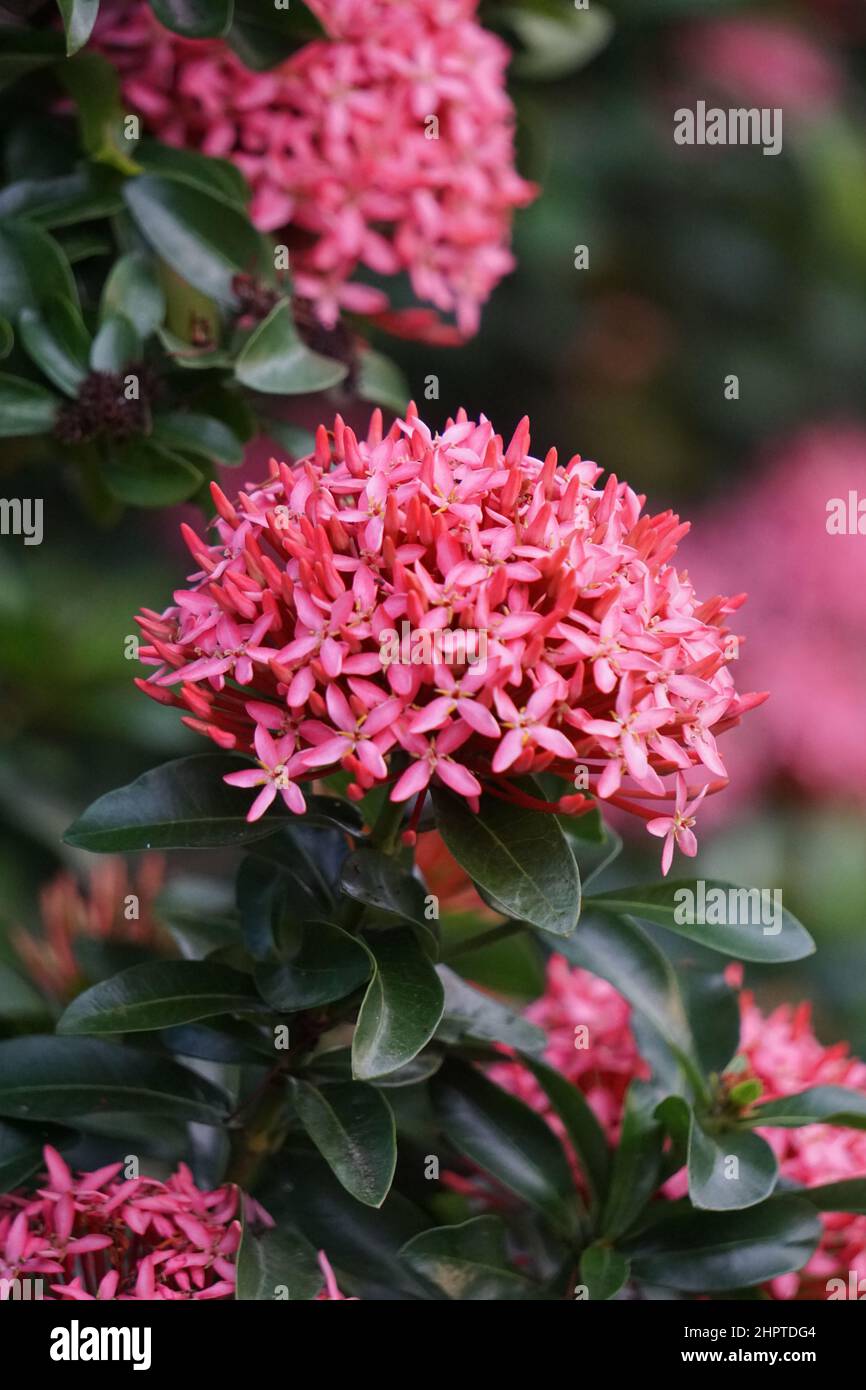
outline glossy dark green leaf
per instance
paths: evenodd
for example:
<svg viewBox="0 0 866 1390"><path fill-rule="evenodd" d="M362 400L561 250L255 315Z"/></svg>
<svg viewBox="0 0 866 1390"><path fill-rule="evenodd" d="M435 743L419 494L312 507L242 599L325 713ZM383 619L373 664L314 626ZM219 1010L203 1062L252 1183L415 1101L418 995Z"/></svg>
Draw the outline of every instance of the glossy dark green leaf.
<svg viewBox="0 0 866 1390"><path fill-rule="evenodd" d="M558 937L566 937L574 930L580 911L580 880L575 857L556 817L518 808L492 797L482 797L478 814L473 813L464 800L439 787L432 792L438 827L449 851L471 877L487 901L503 915L524 921Z"/></svg>
<svg viewBox="0 0 866 1390"><path fill-rule="evenodd" d="M78 303L77 292L70 267L57 242L46 232L30 223L9 218L0 225L0 313L14 323L22 309L39 307L53 297Z"/></svg>
<svg viewBox="0 0 866 1390"><path fill-rule="evenodd" d="M843 1212L866 1215L866 1178L853 1178L806 1189L800 1194L821 1211L828 1212Z"/></svg>
<svg viewBox="0 0 866 1390"><path fill-rule="evenodd" d="M445 1007L442 1021L436 1035L453 1042L468 1038L500 1042L530 1053L543 1051L546 1044L546 1034L521 1015L487 994L476 989L447 966L439 965L436 969L445 991Z"/></svg>
<svg viewBox="0 0 866 1390"><path fill-rule="evenodd" d="M189 284L220 303L230 305L234 303L232 280L240 272L254 273L261 268L263 242L245 216L225 199L212 195L184 180L153 174L145 174L128 182L123 195L141 234L160 256Z"/></svg>
<svg viewBox="0 0 866 1390"><path fill-rule="evenodd" d="M323 1285L323 1275L318 1264L316 1251L299 1232L279 1226L256 1234L245 1221L237 1262L236 1301L308 1301L314 1299Z"/></svg>
<svg viewBox="0 0 866 1390"><path fill-rule="evenodd" d="M253 331L236 359L235 372L237 379L248 388L263 393L282 395L303 395L324 390L343 380L348 370L345 364L312 351L302 340L295 325L290 300L282 299Z"/></svg>
<svg viewBox="0 0 866 1390"><path fill-rule="evenodd" d="M243 444L228 426L219 420L193 411L177 410L158 415L154 418L151 438L158 444L172 450L181 450L198 455L225 468L238 466L243 462L244 452Z"/></svg>
<svg viewBox="0 0 866 1390"><path fill-rule="evenodd" d="M742 888L717 880L684 880L616 889L587 899L587 903L618 913L628 913L655 923L679 935L737 959L766 963L777 963L802 959L814 952L814 943L802 924L786 909L780 907L768 924L760 922L760 890ZM727 913L739 920L724 924L689 922L689 916L712 915L710 893L719 893L718 902L728 903L733 910ZM701 912L702 901L708 910Z"/></svg>
<svg viewBox="0 0 866 1390"><path fill-rule="evenodd" d="M118 372L141 356L142 346L140 337L131 321L119 312L112 312L104 317L93 341L90 357L90 365L93 370L107 372Z"/></svg>
<svg viewBox="0 0 866 1390"><path fill-rule="evenodd" d="M740 1035L740 1010L738 992L727 982L723 971L712 971L682 966L677 970L677 978L684 1001L696 1055L705 1074L723 1072L737 1052Z"/></svg>
<svg viewBox="0 0 866 1390"><path fill-rule="evenodd" d="M16 437L37 435L47 432L53 427L60 403L59 399L45 388L33 382L4 373L0 373L0 437Z"/></svg>
<svg viewBox="0 0 866 1390"><path fill-rule="evenodd" d="M565 1127L566 1133L578 1159L594 1205L600 1205L607 1195L612 1165L612 1155L604 1132L583 1093L562 1074L539 1059L524 1055L522 1061L535 1077Z"/></svg>
<svg viewBox="0 0 866 1390"><path fill-rule="evenodd" d="M441 1019L444 1007L444 991L436 971L409 927L379 933L365 943L376 966L359 1012L352 1047L353 1073L359 1080L373 1080L395 1071L413 1059L432 1037Z"/></svg>
<svg viewBox="0 0 866 1390"><path fill-rule="evenodd" d="M228 36L228 42L244 64L255 71L266 70L276 66L307 42L323 37L324 31L319 21L306 4L296 3L278 9L275 5L262 5L259 0L235 0L233 24Z"/></svg>
<svg viewBox="0 0 866 1390"><path fill-rule="evenodd" d="M866 1094L844 1086L828 1085L816 1087L757 1106L749 1113L749 1122L756 1125L787 1128L823 1123L866 1129Z"/></svg>
<svg viewBox="0 0 866 1390"><path fill-rule="evenodd" d="M163 322L166 306L165 295L146 257L135 251L118 258L105 281L100 302L100 319L104 320L113 314L120 314L133 325L143 341Z"/></svg>
<svg viewBox="0 0 866 1390"><path fill-rule="evenodd" d="M57 0L65 28L67 56L72 56L85 45L90 37L98 15L100 0Z"/></svg>
<svg viewBox="0 0 866 1390"><path fill-rule="evenodd" d="M660 1180L663 1143L663 1130L655 1114L657 1097L652 1087L641 1081L632 1081L626 1096L620 1138L614 1154L601 1225L602 1232L609 1240L615 1240L631 1227L657 1189Z"/></svg>
<svg viewBox="0 0 866 1390"><path fill-rule="evenodd" d="M534 81L558 79L585 66L608 42L613 32L613 21L605 8L594 2L590 8L577 10L572 6L560 4L557 0L535 0L532 6L509 6L501 15L520 39L522 50L514 59L514 70L519 75Z"/></svg>
<svg viewBox="0 0 866 1390"><path fill-rule="evenodd" d="M244 1020L224 1017L216 1024L188 1024L165 1029L160 1034L159 1043L174 1054L228 1065L273 1066L276 1055L274 1049L274 1033L263 1032Z"/></svg>
<svg viewBox="0 0 866 1390"><path fill-rule="evenodd" d="M36 1027L51 1026L52 1012L44 998L30 981L17 971L0 962L0 1024L19 1030L33 1031Z"/></svg>
<svg viewBox="0 0 866 1390"><path fill-rule="evenodd" d="M182 502L193 496L201 485L202 476L195 466L182 456L140 437L113 449L105 463L102 476L111 495L125 504L146 507L162 507Z"/></svg>
<svg viewBox="0 0 866 1390"><path fill-rule="evenodd" d="M586 1287L589 1299L593 1301L605 1301L614 1297L628 1280L630 1269L629 1261L622 1253L605 1243L596 1243L586 1248L581 1256L580 1267L580 1280Z"/></svg>
<svg viewBox="0 0 866 1390"><path fill-rule="evenodd" d="M82 145L91 159L115 168L124 174L135 174L138 167L134 161L135 141L127 138L126 108L122 99L118 74L109 61L101 54L90 50L79 54L58 67L58 75L72 97L77 109Z"/></svg>
<svg viewBox="0 0 866 1390"><path fill-rule="evenodd" d="M547 1216L559 1230L573 1231L577 1206L573 1178L563 1149L545 1121L515 1096L508 1094L470 1066L451 1061L429 1084L441 1128L454 1148L480 1166L511 1191Z"/></svg>
<svg viewBox="0 0 866 1390"><path fill-rule="evenodd" d="M361 847L348 856L343 865L341 881L342 890L351 898L399 920L415 923L426 929L431 925L425 914L426 896L423 884L410 873L401 869L391 857L371 847Z"/></svg>
<svg viewBox="0 0 866 1390"><path fill-rule="evenodd" d="M703 1127L699 1118L692 1114L688 1147L689 1195L693 1205L700 1210L731 1211L747 1208L765 1200L773 1192L778 1176L778 1163L770 1146L759 1136L749 1131L728 1129L714 1132Z"/></svg>
<svg viewBox="0 0 866 1390"><path fill-rule="evenodd" d="M292 814L275 806L275 813L252 825L245 819L248 803L245 793L223 782L223 774L251 765L245 760L229 755L204 753L175 760L144 774L132 783L101 796L71 825L64 838L68 844L97 853L112 853L154 848L208 847L237 844L271 833L277 821Z"/></svg>
<svg viewBox="0 0 866 1390"><path fill-rule="evenodd" d="M637 924L625 918L598 911L590 911L589 899L576 932L559 947L570 962L606 979L629 1000L632 1005L646 1016L668 1042L679 1052L688 1053L692 1045L684 1006L672 968L657 946Z"/></svg>
<svg viewBox="0 0 866 1390"><path fill-rule="evenodd" d="M21 1185L43 1166L42 1150L45 1138L38 1128L0 1120L0 1193L6 1193Z"/></svg>
<svg viewBox="0 0 866 1390"><path fill-rule="evenodd" d="M380 1207L388 1194L394 1174L397 1154L394 1118L388 1103L377 1088L353 1081L318 1087L296 1078L291 1085L296 1112L305 1130L345 1189L359 1201L369 1206Z"/></svg>
<svg viewBox="0 0 866 1390"><path fill-rule="evenodd" d="M748 1287L802 1268L813 1254L823 1230L817 1211L801 1196L777 1196L747 1210L721 1213L692 1211L677 1204L664 1219L659 1219L627 1244L634 1275L650 1283L693 1293L719 1292Z"/></svg>
<svg viewBox="0 0 866 1390"><path fill-rule="evenodd" d="M540 1289L508 1265L505 1246L506 1230L499 1217L486 1215L477 1217L458 1225L438 1227L417 1235L402 1248L400 1257L421 1275L431 1281L450 1299L464 1301L516 1301L542 1297Z"/></svg>
<svg viewBox="0 0 866 1390"><path fill-rule="evenodd" d="M261 962L255 969L256 984L264 998L276 1009L289 1012L312 1008L344 998L362 986L370 977L372 966L369 954L358 941L336 926L323 921L314 921L297 925L282 948L283 958L278 962Z"/></svg>
<svg viewBox="0 0 866 1390"><path fill-rule="evenodd" d="M151 7L159 20L167 28L187 38L195 39L222 37L229 31L233 16L233 0L150 0Z"/></svg>
<svg viewBox="0 0 866 1390"><path fill-rule="evenodd" d="M55 298L47 301L41 310L26 308L21 311L18 321L19 337L28 354L52 384L71 397L75 397L87 372L90 338L77 306L69 300Z"/></svg>
<svg viewBox="0 0 866 1390"><path fill-rule="evenodd" d="M122 208L119 174L106 167L89 163L71 173L42 178L22 178L4 188L0 194L0 217L21 217L46 229L70 227L80 222L115 216ZM67 240L64 247L68 260L74 260Z"/></svg>
<svg viewBox="0 0 866 1390"><path fill-rule="evenodd" d="M161 174L192 183L209 195L214 192L231 202L243 213L249 201L250 190L241 171L228 160L210 157L193 150L166 145L146 138L136 147L136 160L146 172Z"/></svg>
<svg viewBox="0 0 866 1390"><path fill-rule="evenodd" d="M18 1119L63 1119L116 1112L155 1115L213 1125L221 1124L228 1115L228 1098L210 1082L169 1059L101 1039L52 1036L27 1036L0 1043L0 1114Z"/></svg>
<svg viewBox="0 0 866 1390"><path fill-rule="evenodd" d="M121 1033L171 1027L218 1015L262 1010L266 1007L254 989L248 977L226 967L205 961L156 961L134 966L78 995L67 1008L57 1025L57 1032L67 1034L90 1034Z"/></svg>

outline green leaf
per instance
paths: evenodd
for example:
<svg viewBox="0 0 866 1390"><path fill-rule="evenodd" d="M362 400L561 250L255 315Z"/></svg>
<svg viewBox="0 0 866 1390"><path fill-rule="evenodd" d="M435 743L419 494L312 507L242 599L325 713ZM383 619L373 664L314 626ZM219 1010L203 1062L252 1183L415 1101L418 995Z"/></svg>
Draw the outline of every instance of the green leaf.
<svg viewBox="0 0 866 1390"><path fill-rule="evenodd" d="M68 227L80 222L110 217L121 211L120 178L117 172L104 166L89 163L71 173L41 178L24 178L6 186L0 193L0 217L22 217L45 228ZM72 259L68 243L65 248L68 259Z"/></svg>
<svg viewBox="0 0 866 1390"><path fill-rule="evenodd" d="M821 1211L828 1212L843 1212L866 1215L866 1178L852 1178L816 1187L811 1187L798 1193Z"/></svg>
<svg viewBox="0 0 866 1390"><path fill-rule="evenodd" d="M233 277L241 272L254 273L262 265L263 243L245 216L223 197L208 193L184 180L155 174L145 174L129 181L124 190L125 200L142 236L175 271L192 286L221 304L234 306Z"/></svg>
<svg viewBox="0 0 866 1390"><path fill-rule="evenodd" d="M444 989L445 1003L442 1021L437 1031L437 1037L453 1042L469 1038L503 1043L530 1053L543 1051L546 1044L545 1032L496 999L476 989L447 966L438 964L436 970Z"/></svg>
<svg viewBox="0 0 866 1390"><path fill-rule="evenodd" d="M581 1256L580 1267L580 1280L587 1288L589 1299L593 1301L605 1301L614 1297L628 1280L630 1269L630 1262L622 1253L605 1243L596 1243L586 1248Z"/></svg>
<svg viewBox="0 0 866 1390"><path fill-rule="evenodd" d="M92 159L115 168L125 174L135 174L139 168L131 157L135 144L125 136L125 110L122 102L118 75L108 60L99 53L88 51L77 55L59 67L58 75L70 94L77 108L82 144Z"/></svg>
<svg viewBox="0 0 866 1390"><path fill-rule="evenodd" d="M86 990L74 999L58 1022L57 1031L62 1034L97 1034L142 1031L171 1027L218 1015L264 1010L265 1006L246 976L225 966L196 961L162 961L136 965Z"/></svg>
<svg viewBox="0 0 866 1390"><path fill-rule="evenodd" d="M828 1085L812 1088L756 1106L748 1116L748 1123L753 1125L786 1128L822 1123L866 1129L866 1094L844 1086Z"/></svg>
<svg viewBox="0 0 866 1390"><path fill-rule="evenodd" d="M227 34L232 22L234 5L232 0L149 0L156 16L165 27L187 38L194 39L221 37Z"/></svg>
<svg viewBox="0 0 866 1390"><path fill-rule="evenodd" d="M688 1292L705 1294L748 1287L802 1268L815 1250L823 1229L815 1208L799 1196L778 1196L742 1211L719 1213L697 1212L672 1203L670 1211L627 1244L634 1276L651 1283Z"/></svg>
<svg viewBox="0 0 866 1390"><path fill-rule="evenodd" d="M324 30L316 17L306 5L294 3L287 8L276 9L273 5L262 5L259 0L235 0L233 24L228 36L228 42L244 64L256 71L266 70L277 66L300 47L310 41L324 36Z"/></svg>
<svg viewBox="0 0 866 1390"><path fill-rule="evenodd" d="M62 57L65 51L65 42L59 33L12 27L0 27L0 88L7 86L21 77Z"/></svg>
<svg viewBox="0 0 866 1390"><path fill-rule="evenodd" d="M727 905L723 910L727 916L759 919L761 907L760 890L742 888L717 880L683 880L650 885L620 888L588 898L586 902L617 913L627 913L658 924L670 931L709 948L742 960L764 963L777 963L798 960L814 953L814 942L800 922L783 907L769 924L738 920L725 924L690 922L687 918L711 914L714 900ZM742 904L748 904L745 911L741 911ZM702 902L708 911L702 912Z"/></svg>
<svg viewBox="0 0 866 1390"><path fill-rule="evenodd" d="M410 389L403 373L397 365L384 355L369 349L360 354L357 378L356 391L360 398L385 407L400 415L404 414L410 395Z"/></svg>
<svg viewBox="0 0 866 1390"><path fill-rule="evenodd" d="M506 1228L498 1217L486 1215L477 1217L458 1225L444 1226L420 1233L407 1243L400 1252L400 1258L441 1290L449 1299L465 1301L510 1301L542 1298L542 1291L508 1265L505 1246Z"/></svg>
<svg viewBox="0 0 866 1390"><path fill-rule="evenodd" d="M32 1031L38 1027L52 1026L52 1012L44 998L30 981L8 966L0 962L0 1024L22 1031Z"/></svg>
<svg viewBox="0 0 866 1390"><path fill-rule="evenodd" d="M64 837L67 844L96 853L112 853L154 848L212 847L236 844L271 833L282 812L277 808L276 815L250 825L246 820L246 799L222 780L224 774L250 765L247 761L227 755L206 753L185 757L149 771L130 784L100 796L69 829Z"/></svg>
<svg viewBox="0 0 866 1390"><path fill-rule="evenodd" d="M32 359L53 384L70 397L75 398L87 372L90 338L77 307L70 300L53 298L47 301L42 310L24 308L19 316L18 325L21 342Z"/></svg>
<svg viewBox="0 0 866 1390"><path fill-rule="evenodd" d="M641 1081L632 1081L627 1092L619 1143L615 1151L601 1227L603 1234L611 1240L616 1240L633 1225L658 1187L661 1171L663 1132L655 1113L657 1097L653 1087Z"/></svg>
<svg viewBox="0 0 866 1390"><path fill-rule="evenodd" d="M250 199L250 189L241 171L228 160L206 156L196 151L162 144L152 140L143 140L136 149L136 160L146 172L160 174L193 184L210 197L212 193L233 204L239 212L245 213Z"/></svg>
<svg viewBox="0 0 866 1390"><path fill-rule="evenodd" d="M359 1080L373 1080L395 1071L413 1059L431 1039L441 1019L444 1007L444 991L436 971L411 930L407 927L380 933L365 942L375 968L359 1012L352 1047L353 1074Z"/></svg>
<svg viewBox="0 0 866 1390"><path fill-rule="evenodd" d="M613 32L613 21L607 12L593 0L591 9L578 11L561 0L533 0L531 7L509 7L501 15L521 40L524 49L513 59L513 69L519 76L532 80L554 80L585 66L605 47Z"/></svg>
<svg viewBox="0 0 866 1390"><path fill-rule="evenodd" d="M295 325L290 300L282 299L253 331L238 356L235 365L235 375L243 385L258 392L282 395L309 394L327 389L343 379L347 373L347 365L313 352L302 340Z"/></svg>
<svg viewBox="0 0 866 1390"><path fill-rule="evenodd" d="M401 869L392 858L372 847L364 846L350 854L343 864L341 882L342 891L353 899L399 920L415 923L426 930L430 929L430 922L425 915L426 894L423 884L410 873Z"/></svg>
<svg viewBox="0 0 866 1390"><path fill-rule="evenodd" d="M228 426L213 417L190 411L178 410L159 415L154 418L151 437L155 442L168 448L184 450L226 467L237 467L243 462L244 448L242 443Z"/></svg>
<svg viewBox="0 0 866 1390"><path fill-rule="evenodd" d="M558 948L570 962L606 979L637 1009L645 1015L677 1053L689 1055L692 1045L684 1005L672 967L656 945L635 922L603 912L588 910L589 900L576 932Z"/></svg>
<svg viewBox="0 0 866 1390"><path fill-rule="evenodd" d="M264 998L276 1009L290 1012L313 1008L344 998L362 986L370 976L372 967L369 954L358 941L336 926L323 921L300 924L295 927L292 940L284 944L282 949L283 959L278 963L264 962L257 965L255 972L256 984Z"/></svg>
<svg viewBox="0 0 866 1390"><path fill-rule="evenodd" d="M90 357L90 365L93 370L105 372L118 372L130 363L140 358L142 350L141 340L133 324L124 315L115 312L108 315L103 319L92 345Z"/></svg>
<svg viewBox="0 0 866 1390"><path fill-rule="evenodd" d="M0 1114L20 1119L60 1119L117 1112L157 1115L212 1125L222 1124L228 1113L228 1098L213 1084L171 1060L100 1039L51 1036L29 1036L0 1043Z"/></svg>
<svg viewBox="0 0 866 1390"><path fill-rule="evenodd" d="M572 1175L562 1147L544 1120L514 1096L502 1090L472 1067L452 1061L429 1084L441 1128L454 1148L480 1166L512 1192L543 1213L559 1230L574 1232L577 1203Z"/></svg>
<svg viewBox="0 0 866 1390"><path fill-rule="evenodd" d="M14 437L38 435L50 431L54 424L60 402L57 397L40 385L0 372L0 437Z"/></svg>
<svg viewBox="0 0 866 1390"><path fill-rule="evenodd" d="M120 314L133 325L143 341L163 322L166 308L165 295L147 259L140 253L132 252L118 258L105 281L100 302L100 320L104 321L112 315Z"/></svg>
<svg viewBox="0 0 866 1390"><path fill-rule="evenodd" d="M747 1208L763 1201L773 1192L778 1176L778 1163L770 1146L759 1136L748 1131L730 1129L712 1132L702 1127L700 1119L692 1112L688 1148L689 1195L694 1208L717 1211L732 1211Z"/></svg>
<svg viewBox="0 0 866 1390"><path fill-rule="evenodd" d="M555 1111L563 1123L568 1138L577 1156L594 1205L602 1204L607 1194L611 1175L612 1156L605 1134L583 1093L563 1075L537 1058L524 1055L521 1059L543 1089Z"/></svg>
<svg viewBox="0 0 866 1390"><path fill-rule="evenodd" d="M192 496L201 485L202 476L192 463L179 455L145 439L134 439L127 444L113 449L103 467L103 477L110 493L121 502L142 507L158 507L172 505L186 500Z"/></svg>
<svg viewBox="0 0 866 1390"><path fill-rule="evenodd" d="M90 37L98 15L100 0L58 0L58 5L63 20L66 37L66 48L67 56L72 56L85 45Z"/></svg>
<svg viewBox="0 0 866 1390"><path fill-rule="evenodd" d="M0 227L0 312L14 323L22 309L39 307L52 297L78 302L77 292L70 267L57 242L46 232L27 222L6 219Z"/></svg>
<svg viewBox="0 0 866 1390"><path fill-rule="evenodd" d="M448 850L468 873L488 903L505 916L521 920L558 937L567 937L574 929L580 912L580 881L575 857L556 817L514 807L493 797L482 797L478 814L473 813L464 800L438 787L432 791L438 827Z"/></svg>
<svg viewBox="0 0 866 1390"><path fill-rule="evenodd" d="M324 1283L314 1247L295 1230L278 1227L255 1234L245 1220L241 1243L238 1253L235 1298L240 1301L268 1301L272 1300L307 1301L315 1298Z"/></svg>
<svg viewBox="0 0 866 1390"><path fill-rule="evenodd" d="M45 1141L43 1133L29 1126L0 1121L0 1193L6 1193L21 1185L43 1166L42 1148Z"/></svg>
<svg viewBox="0 0 866 1390"><path fill-rule="evenodd" d="M306 1081L296 1079L291 1083L295 1107L302 1125L344 1188L359 1201L369 1206L380 1207L388 1194L394 1175L397 1155L394 1117L386 1100L375 1087L352 1081L318 1088Z"/></svg>
<svg viewBox="0 0 866 1390"><path fill-rule="evenodd" d="M737 1051L740 1035L740 1011L738 994L728 983L722 971L712 972L680 965L677 976L684 1000L697 1058L704 1073L723 1073Z"/></svg>

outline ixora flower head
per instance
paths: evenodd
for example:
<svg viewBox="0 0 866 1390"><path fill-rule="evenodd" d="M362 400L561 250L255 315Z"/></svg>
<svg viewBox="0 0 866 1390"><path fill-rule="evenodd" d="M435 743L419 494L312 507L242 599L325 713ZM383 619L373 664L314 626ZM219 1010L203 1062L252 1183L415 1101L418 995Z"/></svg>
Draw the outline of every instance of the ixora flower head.
<svg viewBox="0 0 866 1390"><path fill-rule="evenodd" d="M471 422L461 410L442 433L432 433L413 408L384 435L379 411L362 440L337 417L332 434L319 427L315 452L293 468L274 462L267 482L249 486L232 502L214 485L217 514L212 545L183 528L198 569L162 615L145 609L138 620L149 641L141 660L159 669L140 687L159 701L186 709L185 722L227 750L253 755L258 767L229 774L227 781L259 789L250 817L258 818L278 793L294 813L305 810L300 783L342 768L351 774L350 795L357 797L387 781L392 801L421 801L430 782L443 784L476 806L483 790L517 804L578 814L590 809L595 795L646 819L652 833L665 836L665 866L675 845L694 854L693 814L704 793L724 785L726 773L715 738L763 697L738 695L728 666L739 648L724 623L744 598L698 600L687 578L670 561L686 528L673 513L644 514L644 497L578 455L559 467L555 448L542 459L530 454L529 422L524 418L507 446L486 418ZM579 789L551 804L518 783L526 774L555 773ZM484 635L485 660L474 664L467 644L441 642L444 630ZM394 660L393 633L404 624L413 633L409 660Z"/></svg>
<svg viewBox="0 0 866 1390"><path fill-rule="evenodd" d="M456 319L460 335L477 331L480 307L514 263L508 248L513 210L530 202L537 191L515 171L513 141L514 113L503 84L509 48L475 21L475 4L460 0L410 0L362 5L352 0L322 0L312 5L330 37L308 44L271 72L252 73L221 40L185 40L161 27L145 2L117 7L96 30L96 43L119 69L124 97L162 141L233 160L253 187L252 218L266 232L289 225L295 292L313 303L323 324L333 326L341 308L367 314L385 313L390 305L385 292L354 280L359 268L387 277L408 272L416 296ZM387 326L414 334L438 331L413 311L389 313Z"/></svg>
<svg viewBox="0 0 866 1390"><path fill-rule="evenodd" d="M266 1210L232 1183L209 1192L198 1188L185 1163L165 1182L146 1177L123 1178L121 1162L75 1175L54 1147L44 1147L45 1175L36 1191L0 1195L0 1300L20 1296L21 1281L38 1281L39 1297L48 1300L223 1300L235 1298L237 1253L241 1242L241 1201L247 1219L266 1229L275 1225ZM320 1250L317 1257L322 1279L319 1301L345 1301L326 1255Z"/></svg>

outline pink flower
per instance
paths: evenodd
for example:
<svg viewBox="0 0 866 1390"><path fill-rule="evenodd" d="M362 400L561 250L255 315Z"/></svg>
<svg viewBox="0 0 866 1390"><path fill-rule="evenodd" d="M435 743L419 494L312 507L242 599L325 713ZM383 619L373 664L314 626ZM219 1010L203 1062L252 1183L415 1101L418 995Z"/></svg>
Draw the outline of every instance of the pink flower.
<svg viewBox="0 0 866 1390"><path fill-rule="evenodd" d="M806 30L791 22L751 16L694 22L676 37L679 56L691 79L711 84L732 101L760 107L782 107L786 113L807 114L819 113L839 100L845 74L836 61Z"/></svg>
<svg viewBox="0 0 866 1390"><path fill-rule="evenodd" d="M123 1164L117 1163L90 1173L73 1174L58 1152L49 1146L43 1150L47 1171L43 1184L33 1193L17 1192L0 1196L0 1297L5 1296L3 1280L43 1277L43 1297L78 1301L95 1299L144 1300L225 1299L234 1297L236 1253L240 1242L239 1191L233 1184L208 1192L198 1188L185 1164L165 1182L146 1177L125 1179L119 1176ZM248 1197L248 1217L273 1226L270 1216Z"/></svg>
<svg viewBox="0 0 866 1390"><path fill-rule="evenodd" d="M95 41L119 70L125 100L142 115L145 125L164 142L233 160L253 188L251 212L256 225L267 232L292 224L292 275L298 296L313 301L322 324L333 326L342 308L369 316L388 311L388 295L354 280L362 267L384 277L407 272L417 296L455 318L463 337L477 331L480 307L514 263L508 247L513 210L531 201L537 191L514 170L513 110L503 83L509 48L474 20L475 4L459 0L400 0L370 4L321 0L314 5L330 37L307 45L276 69L263 73L250 72L223 41L187 41L162 28L145 2L112 7L97 28ZM437 327L415 319L414 331Z"/></svg>
<svg viewBox="0 0 866 1390"><path fill-rule="evenodd" d="M287 734L275 741L263 724L256 724L254 742L261 770L244 770L226 774L223 780L231 785L246 788L262 785L262 790L254 800L247 817L249 823L258 820L272 804L278 792L288 809L297 814L303 814L306 805L302 792L291 779L296 772L307 769L304 755L292 755L295 743L294 736Z"/></svg>
<svg viewBox="0 0 866 1390"><path fill-rule="evenodd" d="M705 786L691 802L687 802L688 792L685 779L680 773L676 780L676 794L674 815L656 818L646 823L649 834L665 839L662 856L662 872L666 876L671 865L675 844L686 856L693 857L697 854L697 841L692 828L695 822L694 813L705 795Z"/></svg>
<svg viewBox="0 0 866 1390"><path fill-rule="evenodd" d="M214 485L216 543L209 545L186 528L197 570L163 615L145 609L139 621L149 640L141 658L158 671L140 686L159 701L184 708L188 724L223 747L255 755L260 767L228 774L231 785L263 787L249 815L258 818L280 792L291 810L304 809L300 783L339 767L351 774L351 797L387 782L394 802L418 798L436 781L476 804L485 787L512 801L569 814L590 809L590 797L570 794L553 804L531 797L513 779L547 770L582 788L665 829L667 863L675 843L693 853L692 814L708 789L707 773L723 771L715 739L763 697L737 695L728 667L732 650L725 621L745 597L699 602L689 581L669 563L686 528L670 513L644 515L643 498L612 476L600 485L598 466L575 456L559 468L556 451L534 458L525 419L507 446L488 420L470 421L462 410L440 435L420 421L414 407L383 436L379 411L363 440L337 417L332 434L319 427L315 452L292 468L272 461L270 478L230 500ZM393 658L387 643L400 627L423 639L419 656ZM673 776L691 771L704 783L688 807ZM663 814L675 791L679 797L669 817Z"/></svg>

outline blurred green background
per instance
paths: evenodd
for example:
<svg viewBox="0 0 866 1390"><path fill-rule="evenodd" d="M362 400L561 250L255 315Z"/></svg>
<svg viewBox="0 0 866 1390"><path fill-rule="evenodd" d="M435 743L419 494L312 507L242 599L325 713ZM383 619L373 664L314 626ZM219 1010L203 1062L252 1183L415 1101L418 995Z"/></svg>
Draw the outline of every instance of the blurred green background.
<svg viewBox="0 0 866 1390"><path fill-rule="evenodd" d="M705 559L701 536L712 537L712 575L728 593L741 590L765 537L770 559L749 607L749 640L761 689L784 683L745 746L750 769L727 794L729 808L705 822L697 872L777 888L818 939L817 957L752 981L763 1000L813 997L822 1039L846 1037L866 1056L866 796L858 778L836 778L833 765L866 754L860 652L866 652L866 536L828 550L824 502L846 485L866 493L866 12L862 0L765 5L724 0L622 0L606 4L608 41L575 75L543 83L515 77L522 171L541 185L539 200L518 218L514 245L518 268L488 303L478 338L459 350L385 339L380 344L402 365L424 416L436 426L460 405L488 414L506 436L525 412L532 417L535 453L556 444L565 458L579 451L648 494L651 509L676 505L696 526L682 553L697 575ZM113 530L98 529L81 508L59 457L28 465L24 449L9 447L2 464L4 495L45 498L45 541L29 549L16 537L0 537L0 959L13 960L5 929L38 923L36 891L63 863L80 870L84 862L58 843L63 828L92 798L167 757L203 746L175 716L136 693L125 648L139 606L163 607L191 565L175 537L182 510L127 514ZM696 102L783 108L785 143L775 158L752 146L695 149L673 143L673 112ZM772 502L805 434L828 430L826 449L797 464L806 483L791 519ZM632 835L610 883L657 876L657 846ZM826 660L782 665L773 654L812 625L835 644ZM824 754L801 759L797 719L825 727ZM347 404L336 395L290 408L305 425ZM738 527L765 467L782 480L761 495L747 533ZM836 592L845 593L844 622L832 622ZM725 377L738 376L739 399L725 399ZM439 399L424 399L429 376L439 378ZM577 246L588 248L588 267L574 268ZM489 3L484 19L498 23L497 4Z"/></svg>

